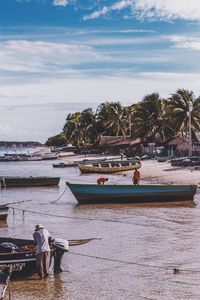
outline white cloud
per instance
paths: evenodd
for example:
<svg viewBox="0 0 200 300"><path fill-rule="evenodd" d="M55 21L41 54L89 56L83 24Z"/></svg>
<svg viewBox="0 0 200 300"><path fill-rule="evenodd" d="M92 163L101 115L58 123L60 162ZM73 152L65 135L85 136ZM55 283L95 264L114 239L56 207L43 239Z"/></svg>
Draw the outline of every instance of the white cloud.
<svg viewBox="0 0 200 300"><path fill-rule="evenodd" d="M171 41L174 45L174 47L179 48L191 49L196 50L200 50L200 38L196 37L175 35L168 35L170 36L165 36L163 37Z"/></svg>
<svg viewBox="0 0 200 300"><path fill-rule="evenodd" d="M129 8L131 15L140 19L144 19L144 18L156 20L170 20L181 19L199 21L200 19L200 2L197 0L190 0L188 4L188 0L121 0L116 2L110 6L104 6L102 9L95 11L88 15L84 17L84 20L94 19L114 11L118 11L123 10ZM127 18L127 12L126 15Z"/></svg>
<svg viewBox="0 0 200 300"><path fill-rule="evenodd" d="M53 3L54 6L59 6L66 7L68 4L68 0L54 0Z"/></svg>
<svg viewBox="0 0 200 300"><path fill-rule="evenodd" d="M38 41L33 42L24 40L11 40L13 41L0 42L0 71L8 71L35 72L58 72L66 69L69 70L69 66L84 63L101 60L103 56L100 54L91 47L84 45L69 44Z"/></svg>

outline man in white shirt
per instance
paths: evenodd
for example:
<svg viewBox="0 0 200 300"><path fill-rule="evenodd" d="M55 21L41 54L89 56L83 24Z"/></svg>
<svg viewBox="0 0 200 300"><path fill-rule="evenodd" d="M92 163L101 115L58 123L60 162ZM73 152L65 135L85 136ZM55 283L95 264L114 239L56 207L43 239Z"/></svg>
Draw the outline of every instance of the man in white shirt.
<svg viewBox="0 0 200 300"><path fill-rule="evenodd" d="M51 255L50 245L49 245L51 241L51 236L47 229L44 229L42 224L37 224L35 227L35 231L33 234L34 241L36 242L36 263L38 275L42 278L46 277L49 275L49 271Z"/></svg>

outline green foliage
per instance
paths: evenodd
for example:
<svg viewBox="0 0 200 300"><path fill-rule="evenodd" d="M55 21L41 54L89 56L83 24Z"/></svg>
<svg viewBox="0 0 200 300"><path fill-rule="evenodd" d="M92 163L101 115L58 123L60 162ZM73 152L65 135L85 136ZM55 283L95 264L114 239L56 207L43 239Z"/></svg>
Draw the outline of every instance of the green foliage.
<svg viewBox="0 0 200 300"><path fill-rule="evenodd" d="M49 137L45 144L45 145L50 146L62 146L66 144L66 140L64 135L65 134L61 133L54 136L50 137Z"/></svg>
<svg viewBox="0 0 200 300"><path fill-rule="evenodd" d="M98 144L102 135L121 136L131 135L135 138L139 138L144 142L148 142L152 141L161 143L174 136L180 134L185 138L188 134L188 118L189 104L191 104L191 110L192 132L193 141L196 141L196 133L200 133L200 97L195 99L193 92L182 89L178 89L176 93L172 94L169 98L165 99L160 98L159 94L153 93L145 96L143 100L127 107L123 107L119 102L109 102L101 103L97 108L95 114L90 107L80 112L76 112L67 116L62 133L48 139L46 143L48 145L56 145L71 144L78 147L95 146Z"/></svg>

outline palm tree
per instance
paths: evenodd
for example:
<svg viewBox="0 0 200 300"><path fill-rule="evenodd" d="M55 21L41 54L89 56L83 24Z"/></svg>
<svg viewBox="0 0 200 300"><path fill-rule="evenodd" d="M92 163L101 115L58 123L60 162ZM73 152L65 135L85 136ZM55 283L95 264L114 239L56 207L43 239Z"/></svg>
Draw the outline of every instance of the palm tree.
<svg viewBox="0 0 200 300"><path fill-rule="evenodd" d="M195 99L194 92L183 89L178 89L176 93L172 94L172 96L168 99L167 110L167 118L168 122L170 122L175 134L176 134L180 133L183 138L186 138L188 134L189 126L189 108L191 111L191 126L192 136L195 141L195 139L196 133L200 131L200 98Z"/></svg>
<svg viewBox="0 0 200 300"><path fill-rule="evenodd" d="M102 134L108 135L115 136L123 135L124 137L127 133L128 127L128 116L126 113L126 109L118 102L106 102L101 104L100 104L97 109L97 122Z"/></svg>
<svg viewBox="0 0 200 300"><path fill-rule="evenodd" d="M65 136L68 143L72 143L72 145L77 146L79 147L82 143L83 135L82 136L82 131L80 131L80 121L81 113L79 112L75 112L77 113L69 114L68 115L66 119L66 122L63 128L63 132Z"/></svg>
<svg viewBox="0 0 200 300"><path fill-rule="evenodd" d="M141 102L132 106L133 131L133 136L137 138L138 137L142 138L145 141L165 141L171 133L171 129L169 125L165 121L165 106L166 104L164 100L160 98L159 94L153 93L154 94L146 95Z"/></svg>

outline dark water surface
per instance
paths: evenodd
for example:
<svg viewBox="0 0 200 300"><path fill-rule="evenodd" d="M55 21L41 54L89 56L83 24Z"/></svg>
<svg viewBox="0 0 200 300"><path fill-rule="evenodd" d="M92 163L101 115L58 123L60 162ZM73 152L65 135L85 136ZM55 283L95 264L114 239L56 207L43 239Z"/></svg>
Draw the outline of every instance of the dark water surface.
<svg viewBox="0 0 200 300"><path fill-rule="evenodd" d="M65 188L65 181L96 182L97 175L81 176L76 168L57 169L52 167L52 161L45 161L41 162L26 162L0 163L0 175L19 175L23 176L36 175L61 176L61 181L59 187L51 188L31 188L5 189L0 191L0 203L11 203L16 201L33 200L13 205L17 208L33 212L25 212L24 219L21 211L10 209L7 223L0 223L0 236L31 238L36 223L41 223L51 232L52 236L69 239L102 238L98 240L94 240L87 244L70 248L70 253L65 254L63 260L63 273L54 276L52 271L49 279L43 280L38 279L37 275L17 281L11 281L10 286L12 300L37 300L71 299L75 300L88 299L132 299L136 300L149 299L169 300L174 299L186 300L191 299L200 300L200 208L199 204L200 198L199 193L195 197L195 205L174 206L158 205L112 205L78 206L76 200L68 189L61 199L55 203L51 203L61 195ZM109 182L130 182L131 172L125 177L121 175L109 176ZM180 274L173 275L173 267L180 269ZM8 299L8 292L5 298Z"/></svg>

